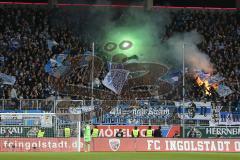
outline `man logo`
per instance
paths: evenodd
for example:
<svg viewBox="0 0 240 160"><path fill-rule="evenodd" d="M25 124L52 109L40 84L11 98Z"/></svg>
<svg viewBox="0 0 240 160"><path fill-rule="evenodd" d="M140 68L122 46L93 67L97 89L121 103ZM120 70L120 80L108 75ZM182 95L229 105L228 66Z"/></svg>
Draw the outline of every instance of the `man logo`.
<svg viewBox="0 0 240 160"><path fill-rule="evenodd" d="M115 139L109 139L109 145L112 151L118 151L118 150L120 146L120 139L117 139L113 138Z"/></svg>
<svg viewBox="0 0 240 160"><path fill-rule="evenodd" d="M193 138L201 138L202 137L202 133L199 129L195 128L194 129L194 134L197 136ZM187 137L191 137L193 136L189 134L191 134L191 128L187 133Z"/></svg>

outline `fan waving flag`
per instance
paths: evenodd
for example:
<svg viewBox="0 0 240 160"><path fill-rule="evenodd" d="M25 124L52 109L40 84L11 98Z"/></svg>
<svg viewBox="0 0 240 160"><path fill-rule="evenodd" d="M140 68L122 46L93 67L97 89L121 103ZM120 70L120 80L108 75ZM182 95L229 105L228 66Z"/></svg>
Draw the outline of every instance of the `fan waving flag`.
<svg viewBox="0 0 240 160"><path fill-rule="evenodd" d="M14 85L16 81L16 77L15 76L11 76L3 73L0 73L0 79L3 84L10 85Z"/></svg>
<svg viewBox="0 0 240 160"><path fill-rule="evenodd" d="M109 71L102 82L104 86L105 86L117 94L120 94L123 87L127 79L129 72L128 70L120 69L113 69Z"/></svg>
<svg viewBox="0 0 240 160"><path fill-rule="evenodd" d="M59 44L54 40L47 40L47 45L49 50L52 50L53 46L57 46Z"/></svg>
<svg viewBox="0 0 240 160"><path fill-rule="evenodd" d="M70 61L67 61L67 57L70 52L70 50L66 50L62 53L57 55L56 54L54 59L52 58L49 60L45 66L45 72L46 72L51 75L57 78L61 77L63 75L68 72L69 67L68 62Z"/></svg>
<svg viewBox="0 0 240 160"><path fill-rule="evenodd" d="M196 72L197 76L198 77L203 81L207 80L210 76L210 74L208 73L206 73L202 71L198 71Z"/></svg>
<svg viewBox="0 0 240 160"><path fill-rule="evenodd" d="M45 72L46 72L53 76L58 78L64 74L67 70L68 67L63 65L63 64L53 59L50 59L46 65L45 66Z"/></svg>
<svg viewBox="0 0 240 160"><path fill-rule="evenodd" d="M233 93L234 92L230 89L231 88L223 84L220 84L217 89L217 93L218 93L220 97L225 97Z"/></svg>
<svg viewBox="0 0 240 160"><path fill-rule="evenodd" d="M225 78L220 75L221 74L218 74L214 75L210 77L209 78L208 80L209 84L215 84L220 82L224 80Z"/></svg>
<svg viewBox="0 0 240 160"><path fill-rule="evenodd" d="M177 84L177 83L181 77L182 75L182 71L178 69L171 69L167 72L169 73L161 78L162 79L174 85Z"/></svg>
<svg viewBox="0 0 240 160"><path fill-rule="evenodd" d="M68 55L69 54L62 53L60 54L58 54L56 58L56 61L62 63L65 61L63 60L67 60L66 59Z"/></svg>

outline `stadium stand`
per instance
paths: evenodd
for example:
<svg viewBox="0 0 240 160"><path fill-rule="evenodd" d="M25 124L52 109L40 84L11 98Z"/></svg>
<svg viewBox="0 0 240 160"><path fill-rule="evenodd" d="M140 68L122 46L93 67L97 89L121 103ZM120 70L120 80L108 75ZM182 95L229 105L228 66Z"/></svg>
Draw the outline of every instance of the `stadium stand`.
<svg viewBox="0 0 240 160"><path fill-rule="evenodd" d="M79 91L77 95L68 95L67 92L59 93L56 89L56 85L52 85L54 82L52 76L45 72L45 64L56 55L68 51L69 54L67 58L74 64L76 57L84 55L84 53L91 50L92 35L81 30L87 22L83 13L77 20L71 18L71 11L59 9L56 8L51 10L42 8L34 8L34 9L23 7L11 7L5 6L0 8L0 43L1 73L10 76L14 76L16 79L14 86L6 85L2 82L0 94L2 109L7 110L27 110L38 109L44 111L51 111L53 105L51 99L52 97L56 96L75 99L90 100L90 89L83 89ZM208 54L216 69L213 73L217 73L226 78L225 82L231 89L234 92L225 98L220 97L214 89L210 89L211 95L205 94L204 88L196 83L196 80L190 75L186 74L186 100L203 101L211 101L220 103L224 110L239 113L240 103L239 99L240 63L239 64L240 54L240 25L238 20L240 16L237 11L217 11L179 10L175 12L171 12L172 22L166 26L165 41L174 33L195 30L203 35L204 39L198 46L198 49ZM82 69L75 67L67 79L64 79L64 83L58 82L61 88L65 83L84 86L89 86L89 68ZM163 101L168 102L168 100L177 101L182 100L182 86L174 87L172 91L159 97ZM102 99L111 100L117 100L117 97L110 92L101 84L95 88L96 100L101 95ZM103 80L108 71L106 66L103 66L104 70L98 74L99 80ZM51 40L55 40L59 45L51 47L48 45ZM95 68L102 66L101 61L96 59ZM125 94L126 99L132 99L131 92ZM77 23L79 28L76 33L76 28L72 27ZM137 95L140 97L147 97L145 92L142 92L143 96ZM114 115L107 114L108 119ZM107 92L102 91L98 93L99 88ZM105 110L110 112L111 108ZM113 118L119 119L115 115ZM239 120L238 117L233 119ZM111 124L109 121L105 123ZM128 118L123 120L128 121Z"/></svg>

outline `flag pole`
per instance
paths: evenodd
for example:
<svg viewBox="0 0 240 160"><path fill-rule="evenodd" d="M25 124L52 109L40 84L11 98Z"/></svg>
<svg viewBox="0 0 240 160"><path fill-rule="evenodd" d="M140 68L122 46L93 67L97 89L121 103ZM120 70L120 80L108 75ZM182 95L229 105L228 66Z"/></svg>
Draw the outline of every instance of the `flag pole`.
<svg viewBox="0 0 240 160"><path fill-rule="evenodd" d="M183 69L182 74L183 74L182 77L183 75L182 79L183 77L182 81L183 79L182 88L182 104L183 102L182 107L182 114L183 112L182 118L182 122L183 134L183 138L185 138L185 123L184 125L185 121L184 123L185 119L184 113L185 105L185 43L183 43L182 48L182 64L183 62L182 67L182 71Z"/></svg>
<svg viewBox="0 0 240 160"><path fill-rule="evenodd" d="M94 57L95 53L93 52L95 52L94 47L94 41L92 44L92 61L91 76L91 107L93 107L93 94L94 80Z"/></svg>

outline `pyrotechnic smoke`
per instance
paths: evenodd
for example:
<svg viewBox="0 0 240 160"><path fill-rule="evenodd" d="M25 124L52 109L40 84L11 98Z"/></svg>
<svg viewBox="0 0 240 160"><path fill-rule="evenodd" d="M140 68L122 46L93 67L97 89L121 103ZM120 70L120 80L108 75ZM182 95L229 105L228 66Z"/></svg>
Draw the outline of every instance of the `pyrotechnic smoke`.
<svg viewBox="0 0 240 160"><path fill-rule="evenodd" d="M198 33L196 31L193 31L189 32L176 34L166 41L167 45L171 47L172 49L168 50L173 53L171 54L177 57L176 61L177 60L180 64L180 61L182 61L183 55L184 53L186 65L187 64L190 67L204 70L206 72L211 73L213 70L213 66L210 61L210 58L206 54L202 52L197 48L197 44L199 44L202 40L202 36Z"/></svg>
<svg viewBox="0 0 240 160"><path fill-rule="evenodd" d="M70 18L74 21L79 22L78 25L74 26L84 36L88 35L89 39L96 42L99 48L109 41L113 41L119 44L123 40L129 40L133 42L133 48L125 51L118 49L111 54L123 53L129 56L136 55L138 56L140 62L144 61L161 63L171 67L182 67L183 44L185 44L185 51L184 49L186 66L201 69L207 72L211 72L213 68L208 56L200 51L196 45L202 41L201 35L195 31L184 33L175 33L167 39L163 39L166 27L171 21L170 14L166 10L147 12L141 9L135 9L131 8L127 9L105 8L89 8L78 11L74 11Z"/></svg>

